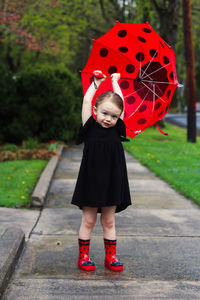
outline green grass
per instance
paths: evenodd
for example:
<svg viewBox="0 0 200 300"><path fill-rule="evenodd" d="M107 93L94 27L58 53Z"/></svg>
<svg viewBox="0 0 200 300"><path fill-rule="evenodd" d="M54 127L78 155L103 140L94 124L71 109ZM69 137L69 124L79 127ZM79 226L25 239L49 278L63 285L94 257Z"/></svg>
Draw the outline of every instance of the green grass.
<svg viewBox="0 0 200 300"><path fill-rule="evenodd" d="M186 142L186 129L180 128L176 126L166 123L166 128L163 130L168 133L169 137L161 135L158 131L157 128L151 127L135 137L130 143L124 143L124 148L144 165L154 172L157 176L163 179L171 185L175 189L187 197L193 200L200 205L200 138L198 137L196 143Z"/></svg>
<svg viewBox="0 0 200 300"><path fill-rule="evenodd" d="M22 160L18 161L12 161L0 162L0 206L13 207L27 207L30 202L30 198L36 183L42 171L48 162L43 160Z"/></svg>

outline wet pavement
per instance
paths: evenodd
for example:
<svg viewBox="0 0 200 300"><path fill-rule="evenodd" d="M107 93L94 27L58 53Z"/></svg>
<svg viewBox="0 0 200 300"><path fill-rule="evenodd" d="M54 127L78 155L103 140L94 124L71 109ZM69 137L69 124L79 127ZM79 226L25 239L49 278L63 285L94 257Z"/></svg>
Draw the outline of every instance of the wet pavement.
<svg viewBox="0 0 200 300"><path fill-rule="evenodd" d="M42 211L37 223L27 240L26 245L3 299L14 300L32 299L36 300L45 299L134 299L199 299L200 291L200 259L199 255L200 243L200 209L188 199L176 192L167 184L158 178L135 159L126 153L127 164L130 187L133 205L129 207L124 211L116 215L116 225L118 241L117 253L124 266L124 272L113 272L104 268L104 249L102 233L99 218L92 234L91 241L90 253L96 264L96 270L90 273L77 269L78 245L77 247L78 232L81 221L81 211L70 203L80 164L82 153L82 147L72 145L63 151L62 159L59 163L50 187L45 206Z"/></svg>

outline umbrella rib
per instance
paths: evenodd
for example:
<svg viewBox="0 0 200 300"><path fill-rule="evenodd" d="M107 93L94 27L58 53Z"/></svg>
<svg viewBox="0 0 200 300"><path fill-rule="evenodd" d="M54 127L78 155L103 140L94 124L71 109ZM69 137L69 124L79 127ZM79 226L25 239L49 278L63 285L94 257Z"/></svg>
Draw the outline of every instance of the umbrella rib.
<svg viewBox="0 0 200 300"><path fill-rule="evenodd" d="M157 53L157 51L155 51L155 52L151 60L151 62L150 60L146 68L143 73L144 74L145 73L146 75L146 72L154 58Z"/></svg>
<svg viewBox="0 0 200 300"><path fill-rule="evenodd" d="M146 99L145 100L146 97L149 92L148 90L144 98L141 103L140 103L136 109L128 118L129 118L134 115L143 103Z"/></svg>
<svg viewBox="0 0 200 300"><path fill-rule="evenodd" d="M155 104L155 83L153 86L153 102L152 113L152 115L154 110Z"/></svg>
<svg viewBox="0 0 200 300"><path fill-rule="evenodd" d="M141 90L145 88L144 86L142 87L136 91L133 92L123 97L125 98L129 97L129 96L134 94L135 93L136 93Z"/></svg>
<svg viewBox="0 0 200 300"><path fill-rule="evenodd" d="M157 87L162 94L163 94L163 92L159 86L158 84Z"/></svg>
<svg viewBox="0 0 200 300"><path fill-rule="evenodd" d="M147 77L151 79L149 80L154 80L148 75L151 75L144 72L144 70L142 75L145 73L146 77L144 78L148 78ZM142 80L143 82L143 77Z"/></svg>
<svg viewBox="0 0 200 300"><path fill-rule="evenodd" d="M159 71L163 68L164 68L172 63L168 63L170 64L167 64L158 69L151 73L146 76L148 76L153 74ZM146 77L143 77L144 80Z"/></svg>
<svg viewBox="0 0 200 300"><path fill-rule="evenodd" d="M167 84L176 85L176 83L166 82L154 81L154 83ZM152 81L146 80L142 80L142 82L152 83Z"/></svg>
<svg viewBox="0 0 200 300"><path fill-rule="evenodd" d="M146 85L146 84L142 82L145 86L147 88L160 99L165 103L167 102L164 100L151 89L147 86L149 85Z"/></svg>

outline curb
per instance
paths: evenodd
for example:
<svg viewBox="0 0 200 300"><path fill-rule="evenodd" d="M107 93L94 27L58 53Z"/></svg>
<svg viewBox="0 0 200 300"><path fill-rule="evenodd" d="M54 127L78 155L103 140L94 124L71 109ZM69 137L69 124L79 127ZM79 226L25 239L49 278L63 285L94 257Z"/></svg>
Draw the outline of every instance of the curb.
<svg viewBox="0 0 200 300"><path fill-rule="evenodd" d="M16 264L21 253L22 252L25 241L25 235L23 231L19 228L15 228L11 227L7 228L0 239L0 300L6 288L14 270Z"/></svg>
<svg viewBox="0 0 200 300"><path fill-rule="evenodd" d="M43 207L45 198L47 194L53 175L59 161L60 156L61 157L64 146L65 145L59 145L57 151L59 155L59 156L56 155L52 157L49 161L47 165L43 171L36 185L32 195L31 197L31 201L30 206L33 207Z"/></svg>

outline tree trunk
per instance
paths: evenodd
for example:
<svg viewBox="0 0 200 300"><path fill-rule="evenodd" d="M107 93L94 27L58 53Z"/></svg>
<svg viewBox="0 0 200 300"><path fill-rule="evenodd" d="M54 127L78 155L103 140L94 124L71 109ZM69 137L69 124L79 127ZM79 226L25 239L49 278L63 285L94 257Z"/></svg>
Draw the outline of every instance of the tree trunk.
<svg viewBox="0 0 200 300"><path fill-rule="evenodd" d="M192 26L191 9L191 5L190 0L184 0L182 1L183 13L183 20L184 34L185 50L186 72L186 89L187 111L187 122L188 120L187 129L187 140L195 143L196 141L196 93L195 70L195 64L193 44L192 35Z"/></svg>

